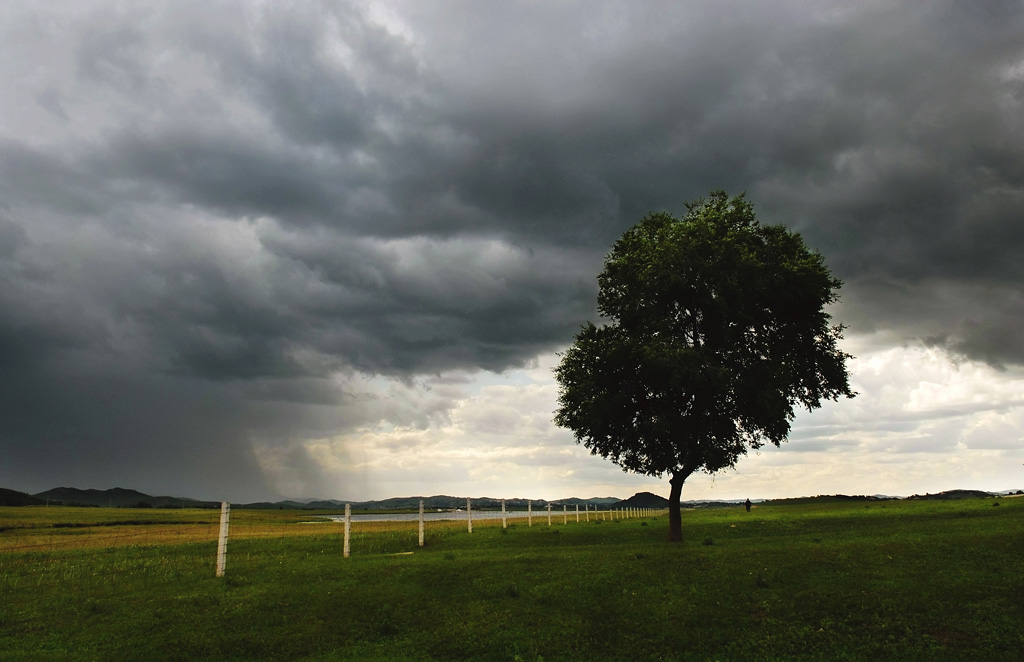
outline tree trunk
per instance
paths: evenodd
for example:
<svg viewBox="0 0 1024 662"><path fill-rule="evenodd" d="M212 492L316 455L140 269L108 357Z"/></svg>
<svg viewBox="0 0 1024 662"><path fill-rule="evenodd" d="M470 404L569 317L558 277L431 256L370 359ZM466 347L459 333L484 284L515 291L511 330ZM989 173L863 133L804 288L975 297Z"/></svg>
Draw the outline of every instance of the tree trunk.
<svg viewBox="0 0 1024 662"><path fill-rule="evenodd" d="M682 542L681 523L681 515L680 504L682 487L685 480L689 473L673 472L670 482L669 513L669 527L668 542Z"/></svg>

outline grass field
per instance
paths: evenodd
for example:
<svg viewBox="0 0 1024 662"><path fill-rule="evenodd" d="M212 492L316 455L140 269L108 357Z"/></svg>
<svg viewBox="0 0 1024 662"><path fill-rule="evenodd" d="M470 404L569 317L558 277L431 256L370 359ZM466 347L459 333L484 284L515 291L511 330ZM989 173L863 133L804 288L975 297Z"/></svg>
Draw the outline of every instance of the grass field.
<svg viewBox="0 0 1024 662"><path fill-rule="evenodd" d="M667 545L665 517L570 524L516 521L507 531L496 521L475 523L471 536L463 524L429 523L426 548L418 548L416 523L361 525L353 531L351 559L342 558L340 524L308 524L310 512L234 510L226 578L214 578L218 511L21 508L0 509L0 660L249 660L1021 660L1024 651L1024 497L943 502L925 501L789 504L684 513L684 544Z"/></svg>

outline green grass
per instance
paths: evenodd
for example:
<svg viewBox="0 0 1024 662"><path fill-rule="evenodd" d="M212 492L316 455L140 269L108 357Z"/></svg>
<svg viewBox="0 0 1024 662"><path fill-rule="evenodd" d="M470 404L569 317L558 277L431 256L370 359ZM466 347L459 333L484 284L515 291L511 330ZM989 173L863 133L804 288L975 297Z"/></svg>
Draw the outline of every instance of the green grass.
<svg viewBox="0 0 1024 662"><path fill-rule="evenodd" d="M416 524L353 531L351 559L342 559L338 525L297 525L301 514L268 510L240 517L230 543L226 578L213 578L215 541L0 553L0 659L195 660L816 660L1020 660L1024 634L1024 498L993 501L791 504L684 513L684 544L668 545L666 518L546 524L546 516L502 530L499 522L475 523L472 536L460 525L428 524L426 548L417 548ZM123 519L167 518L166 511L131 511ZM25 509L17 509L25 529L34 521ZM105 522L102 514L75 515ZM188 512L172 516L189 522Z"/></svg>

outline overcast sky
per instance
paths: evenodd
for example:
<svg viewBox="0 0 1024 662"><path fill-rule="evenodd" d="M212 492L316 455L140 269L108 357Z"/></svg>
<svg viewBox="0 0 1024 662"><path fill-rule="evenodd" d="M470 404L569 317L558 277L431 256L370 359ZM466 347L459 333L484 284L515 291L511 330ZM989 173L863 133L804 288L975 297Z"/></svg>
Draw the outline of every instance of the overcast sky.
<svg viewBox="0 0 1024 662"><path fill-rule="evenodd" d="M685 203L716 189L748 194L761 221L797 229L845 283L833 317L846 324L855 398L798 414L789 443L742 458L734 471L689 479L683 499L1024 489L1024 3L1009 2L445 2L337 3L32 1L0 3L0 486L32 492L63 485L242 501L296 497L363 499L422 494L546 498L668 493L667 481L631 475L590 454L551 421L558 391L550 370L583 322L596 320L596 276L613 241L649 211L685 212Z"/></svg>

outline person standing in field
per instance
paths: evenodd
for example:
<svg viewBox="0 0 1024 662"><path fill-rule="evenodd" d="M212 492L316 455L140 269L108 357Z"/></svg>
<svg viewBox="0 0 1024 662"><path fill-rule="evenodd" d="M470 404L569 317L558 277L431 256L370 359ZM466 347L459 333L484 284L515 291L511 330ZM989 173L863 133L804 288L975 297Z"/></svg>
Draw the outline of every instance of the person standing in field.
<svg viewBox="0 0 1024 662"><path fill-rule="evenodd" d="M748 497L745 502L745 508L747 512L750 512L752 503L751 502Z"/></svg>

